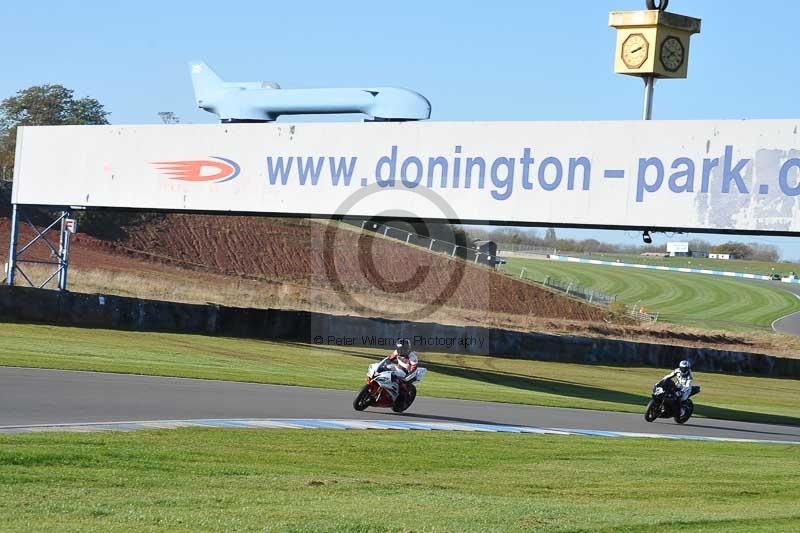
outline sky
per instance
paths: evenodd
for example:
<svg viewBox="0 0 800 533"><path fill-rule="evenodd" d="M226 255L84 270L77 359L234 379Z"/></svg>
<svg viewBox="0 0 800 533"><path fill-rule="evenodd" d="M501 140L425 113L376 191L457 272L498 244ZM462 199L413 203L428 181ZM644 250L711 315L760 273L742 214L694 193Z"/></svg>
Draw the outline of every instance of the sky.
<svg viewBox="0 0 800 533"><path fill-rule="evenodd" d="M0 78L0 99L34 84L61 83L82 96L96 97L111 113L111 123L159 123L158 111L173 111L185 122L214 123L217 117L195 108L187 61L203 58L225 79L278 81L283 88L357 86L404 86L420 92L432 102L432 120L628 120L641 118L643 82L613 73L614 30L608 27L609 11L644 9L645 0L532 0L481 2L438 0L393 2L339 1L140 1L132 2L39 0L38 2L0 2L0 26L6 46ZM688 79L657 82L653 119L799 118L800 69L796 68L796 24L800 17L800 3L788 0L727 0L671 0L669 10L703 19L702 34L693 37ZM642 242L639 233L561 229L559 236L625 243ZM785 259L800 259L800 238L737 238L780 246ZM718 243L732 239L728 236L683 235L680 240L698 237ZM655 243L666 242L670 237L656 234Z"/></svg>

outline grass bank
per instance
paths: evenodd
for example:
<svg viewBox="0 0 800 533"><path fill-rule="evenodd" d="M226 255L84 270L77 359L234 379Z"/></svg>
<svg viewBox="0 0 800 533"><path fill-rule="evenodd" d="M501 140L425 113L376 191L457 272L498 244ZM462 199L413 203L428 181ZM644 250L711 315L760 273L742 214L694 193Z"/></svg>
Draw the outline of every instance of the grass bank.
<svg viewBox="0 0 800 533"><path fill-rule="evenodd" d="M282 431L188 429L152 432L92 434L37 434L0 436L0 511L4 530L36 531L69 530L108 531L156 530L365 531L619 531L796 531L800 525L800 484L797 479L800 459L795 446L629 439L478 434L303 430ZM387 457L407 458L395 467L388 466ZM690 463L677 468L678 457Z"/></svg>
<svg viewBox="0 0 800 533"><path fill-rule="evenodd" d="M362 384L367 365L385 355L385 350L348 347L327 347L284 342L274 342L178 334L128 332L34 325L0 324L0 365L117 372L321 387L356 391ZM641 413L648 400L651 385L666 373L667 369L572 364L506 359L483 356L459 356L424 352L421 363L430 370L420 389L420 395L548 406L583 408ZM732 420L800 424L797 412L797 399L800 395L800 380L780 379L707 373L696 373L704 392L697 398L697 415Z"/></svg>
<svg viewBox="0 0 800 533"><path fill-rule="evenodd" d="M800 310L800 300L789 292L770 285L708 275L657 271L599 265L578 264L552 261L508 258L508 268L517 270L524 267L528 278L541 281L547 276L570 283L574 283L616 296L623 302L644 306L648 311L660 313L660 319L685 326L742 330L757 328L770 329L774 320Z"/></svg>

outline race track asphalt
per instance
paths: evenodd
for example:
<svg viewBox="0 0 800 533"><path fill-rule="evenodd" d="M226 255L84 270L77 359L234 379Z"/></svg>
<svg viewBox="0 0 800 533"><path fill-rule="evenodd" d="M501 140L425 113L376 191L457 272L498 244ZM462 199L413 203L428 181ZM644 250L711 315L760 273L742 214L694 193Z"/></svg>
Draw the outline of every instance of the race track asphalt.
<svg viewBox="0 0 800 533"><path fill-rule="evenodd" d="M800 336L800 312L795 313L779 319L773 322L772 326L775 331L786 334L796 336ZM800 299L800 286L797 285L781 284L783 289L795 294Z"/></svg>
<svg viewBox="0 0 800 533"><path fill-rule="evenodd" d="M549 408L509 404L419 397L407 414L398 415L384 409L372 409L359 413L351 407L356 391L347 391L233 382L104 373L0 367L0 426L73 423L224 418L269 418L372 419L435 422L464 422L517 425L537 427L703 436L730 438L800 441L800 426L770 425L697 418L682 426L667 419L646 423L641 414L620 413L575 409ZM424 396L424 382L419 391Z"/></svg>

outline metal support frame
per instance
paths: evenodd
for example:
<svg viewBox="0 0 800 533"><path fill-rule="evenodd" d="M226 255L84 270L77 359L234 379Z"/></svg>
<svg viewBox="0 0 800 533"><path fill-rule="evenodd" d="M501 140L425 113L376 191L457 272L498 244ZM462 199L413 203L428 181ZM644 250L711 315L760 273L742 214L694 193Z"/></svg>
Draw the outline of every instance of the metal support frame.
<svg viewBox="0 0 800 533"><path fill-rule="evenodd" d="M12 204L11 232L9 248L9 258L7 268L6 285L14 286L17 272L32 287L43 288L53 279L57 277L59 290L67 291L70 241L70 232L67 226L67 219L71 217L71 212L68 208L63 210L56 219L42 229L32 222L24 210L16 204ZM20 264L31 264L52 265L55 269L40 283L35 283L22 268ZM35 244L40 241L46 244L50 251L51 261L39 259L27 259L22 256ZM20 248L18 240L20 218L33 229L36 235L26 244ZM47 233L58 227L59 236L57 248L47 237Z"/></svg>
<svg viewBox="0 0 800 533"><path fill-rule="evenodd" d="M643 108L643 120L652 120L653 97L654 93L655 77L651 76L648 76L643 78L645 85L644 99Z"/></svg>

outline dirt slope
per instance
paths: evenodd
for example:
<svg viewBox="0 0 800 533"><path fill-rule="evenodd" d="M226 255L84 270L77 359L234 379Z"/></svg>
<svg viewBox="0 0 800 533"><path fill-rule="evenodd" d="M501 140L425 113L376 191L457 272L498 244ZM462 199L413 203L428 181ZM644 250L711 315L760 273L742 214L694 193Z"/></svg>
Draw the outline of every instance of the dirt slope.
<svg viewBox="0 0 800 533"><path fill-rule="evenodd" d="M110 243L79 235L74 249L89 252L106 250L118 257L124 253L137 258L189 267L215 273L248 278L298 283L344 291L356 298L365 295L385 296L422 305L440 306L573 320L601 320L605 313L600 309L568 299L539 288L496 273L490 269L455 260L391 240L346 228L330 229L326 224L300 219L281 219L174 214L131 231L127 236Z"/></svg>

